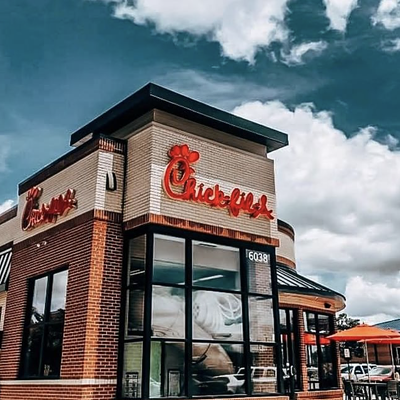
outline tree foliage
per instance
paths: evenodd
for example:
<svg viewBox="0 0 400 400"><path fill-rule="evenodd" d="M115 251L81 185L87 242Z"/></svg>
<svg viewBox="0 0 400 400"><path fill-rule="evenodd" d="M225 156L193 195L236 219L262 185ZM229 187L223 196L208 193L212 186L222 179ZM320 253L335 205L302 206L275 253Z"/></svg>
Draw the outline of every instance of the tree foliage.
<svg viewBox="0 0 400 400"><path fill-rule="evenodd" d="M340 314L336 316L336 322L337 330L340 331L349 329L359 325L360 324L360 320L349 317L346 313L340 313Z"/></svg>

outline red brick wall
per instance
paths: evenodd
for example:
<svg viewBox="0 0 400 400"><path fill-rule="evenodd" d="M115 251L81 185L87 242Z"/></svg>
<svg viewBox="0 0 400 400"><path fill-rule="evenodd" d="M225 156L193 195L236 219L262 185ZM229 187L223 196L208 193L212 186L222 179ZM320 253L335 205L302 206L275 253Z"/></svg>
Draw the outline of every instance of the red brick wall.
<svg viewBox="0 0 400 400"><path fill-rule="evenodd" d="M119 325L121 290L121 275L123 263L123 236L121 224L107 221L93 220L93 216L86 215L52 229L46 237L40 235L40 246L31 241L18 244L14 249L5 321L3 346L0 358L0 396L1 400L32 399L115 399L115 385L72 386L67 390L61 386L38 385L28 386L1 385L1 380L15 380L18 376L27 299L28 279L55 270L64 265L68 265L68 279L61 373L61 379L76 379L91 378L116 380L117 372Z"/></svg>

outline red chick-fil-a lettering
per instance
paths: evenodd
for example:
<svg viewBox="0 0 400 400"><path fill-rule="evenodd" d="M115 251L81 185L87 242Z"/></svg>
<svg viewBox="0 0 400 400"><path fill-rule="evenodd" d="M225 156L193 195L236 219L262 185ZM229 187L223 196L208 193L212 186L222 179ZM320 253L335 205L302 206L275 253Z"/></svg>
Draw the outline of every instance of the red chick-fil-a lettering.
<svg viewBox="0 0 400 400"><path fill-rule="evenodd" d="M263 195L256 201L252 192L247 193L243 192L238 188L234 188L229 194L224 193L216 183L213 187L207 187L202 183L198 184L196 178L194 177L195 171L191 165L197 162L200 158L199 152L195 151L190 151L189 146L185 144L180 146L176 145L169 150L168 154L171 159L165 170L163 181L164 190L170 198L179 200L192 201L209 205L218 208L226 208L232 216L237 217L243 212L255 218L262 216L270 220L274 220L273 211L268 206L268 200L266 195Z"/></svg>
<svg viewBox="0 0 400 400"><path fill-rule="evenodd" d="M68 189L65 194L61 194L58 196L52 198L49 203L44 203L40 206L38 201L42 194L42 188L38 187L33 187L28 191L26 199L26 204L23 211L21 224L22 230L27 231L46 223L56 223L58 216L62 216L67 214L69 210L77 207L77 201L75 198L75 190Z"/></svg>

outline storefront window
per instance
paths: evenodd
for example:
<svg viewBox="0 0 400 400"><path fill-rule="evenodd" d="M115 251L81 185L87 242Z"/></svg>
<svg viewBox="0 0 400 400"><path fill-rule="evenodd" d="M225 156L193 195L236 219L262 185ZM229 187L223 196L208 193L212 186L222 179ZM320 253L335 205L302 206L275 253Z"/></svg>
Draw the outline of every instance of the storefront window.
<svg viewBox="0 0 400 400"><path fill-rule="evenodd" d="M140 398L142 395L142 366L143 344L142 342L129 342L125 343L124 350L123 378L122 391L122 396L129 398Z"/></svg>
<svg viewBox="0 0 400 400"><path fill-rule="evenodd" d="M249 316L250 338L251 341L262 342L270 342L274 341L274 330L273 307L272 299L259 296L249 296Z"/></svg>
<svg viewBox="0 0 400 400"><path fill-rule="evenodd" d="M244 359L243 355L244 349L242 344L212 343L194 343L192 347L192 378L191 382L193 395L200 396L207 395L246 394L245 382Z"/></svg>
<svg viewBox="0 0 400 400"><path fill-rule="evenodd" d="M276 301L272 288L270 254L263 251L253 255L245 248L231 246L156 233L140 236L130 240L129 249L129 278L127 282L126 322L122 385L122 396L128 398L189 397L208 395L278 393L278 369L276 359L274 308ZM145 258L148 251L153 256ZM249 267L252 271L250 280Z"/></svg>
<svg viewBox="0 0 400 400"><path fill-rule="evenodd" d="M282 356L284 392L288 394L292 394L296 390L300 389L301 368L300 367L299 340L298 317L298 310L294 309L279 309Z"/></svg>
<svg viewBox="0 0 400 400"><path fill-rule="evenodd" d="M30 300L31 308L30 314L28 317L28 323L25 329L25 336L21 372L21 377L58 377L60 373L61 362L62 344L64 325L67 282L68 270L53 273L41 278L31 281L31 296Z"/></svg>
<svg viewBox="0 0 400 400"><path fill-rule="evenodd" d="M333 316L329 315L308 312L304 312L305 329L304 340L306 352L308 380L310 390L327 389L337 387L337 379L334 371L336 370L335 363L336 346L326 337L333 333Z"/></svg>
<svg viewBox="0 0 400 400"><path fill-rule="evenodd" d="M197 339L220 340L226 340L243 341L242 307L242 302L240 294L224 293L212 291L195 290L192 297L193 309L193 338Z"/></svg>
<svg viewBox="0 0 400 400"><path fill-rule="evenodd" d="M239 249L210 243L194 241L193 244L193 285L197 286L220 289L235 290L240 290L240 272Z"/></svg>
<svg viewBox="0 0 400 400"><path fill-rule="evenodd" d="M252 392L253 394L276 393L277 389L278 375L275 354L275 348L270 346L260 345L253 345L250 347L251 355L251 374Z"/></svg>
<svg viewBox="0 0 400 400"><path fill-rule="evenodd" d="M150 398L169 397L185 396L185 388L184 384L185 380L185 342L167 342L151 341L150 372Z"/></svg>
<svg viewBox="0 0 400 400"><path fill-rule="evenodd" d="M152 336L174 338L185 338L185 296L184 289L172 287L158 286L153 286L152 295Z"/></svg>
<svg viewBox="0 0 400 400"><path fill-rule="evenodd" d="M251 250L246 250L246 258L249 292L270 295L272 294L272 288L271 273L266 273L270 268L270 254L263 252Z"/></svg>
<svg viewBox="0 0 400 400"><path fill-rule="evenodd" d="M185 239L162 235L154 235L154 241L153 282L161 282L167 284L177 284L184 285L185 281Z"/></svg>

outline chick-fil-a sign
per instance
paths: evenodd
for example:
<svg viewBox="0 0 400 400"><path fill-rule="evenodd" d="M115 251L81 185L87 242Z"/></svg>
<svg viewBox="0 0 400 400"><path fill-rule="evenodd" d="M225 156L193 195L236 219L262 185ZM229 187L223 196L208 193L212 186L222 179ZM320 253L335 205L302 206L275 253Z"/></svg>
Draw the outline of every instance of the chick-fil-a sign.
<svg viewBox="0 0 400 400"><path fill-rule="evenodd" d="M242 212L248 214L252 217L256 218L262 216L270 220L274 220L273 211L268 206L268 199L266 195L261 195L257 200L251 191L247 193L242 191L238 188L234 188L229 194L223 192L217 183L212 187L207 187L202 183L198 183L194 175L196 170L190 165L197 162L200 158L199 152L190 150L187 144L173 146L169 151L168 154L171 159L165 170L163 181L164 190L170 198L179 200L192 201L209 205L218 208L226 208L232 216L237 217Z"/></svg>
<svg viewBox="0 0 400 400"><path fill-rule="evenodd" d="M77 201L75 198L75 190L69 189L63 194L52 198L49 203L44 203L40 206L38 201L42 194L43 190L39 187L33 187L27 192L26 203L22 216L22 230L27 231L46 223L56 223L58 216L62 216L67 214L69 210L77 207Z"/></svg>

